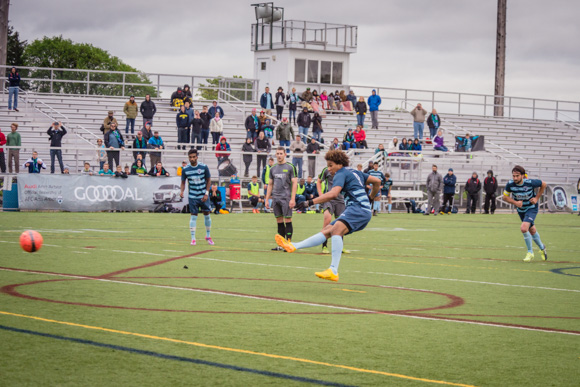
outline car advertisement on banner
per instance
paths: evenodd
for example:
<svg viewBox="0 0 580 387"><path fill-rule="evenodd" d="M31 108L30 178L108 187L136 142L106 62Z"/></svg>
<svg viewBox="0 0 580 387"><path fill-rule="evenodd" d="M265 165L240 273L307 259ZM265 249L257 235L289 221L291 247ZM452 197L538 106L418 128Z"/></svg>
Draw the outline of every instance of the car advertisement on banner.
<svg viewBox="0 0 580 387"><path fill-rule="evenodd" d="M546 192L548 210L551 212L574 212L578 211L578 196L577 187L572 184L563 184L559 185L548 185Z"/></svg>
<svg viewBox="0 0 580 387"><path fill-rule="evenodd" d="M149 211L164 206L176 209L182 209L188 202L180 197L180 177L148 177L130 176L126 178L119 178L107 176L86 176L26 174L18 175L18 191L19 209L24 210L55 210L77 212L85 212L115 210L122 211Z"/></svg>

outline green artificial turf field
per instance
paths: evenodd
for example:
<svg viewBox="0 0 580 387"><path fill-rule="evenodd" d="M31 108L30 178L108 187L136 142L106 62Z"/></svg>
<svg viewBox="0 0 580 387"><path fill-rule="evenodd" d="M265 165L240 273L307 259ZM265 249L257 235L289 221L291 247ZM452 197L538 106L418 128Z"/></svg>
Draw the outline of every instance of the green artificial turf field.
<svg viewBox="0 0 580 387"><path fill-rule="evenodd" d="M86 214L57 213L0 213L0 385L302 385L306 384L416 386L445 385L508 386L578 386L580 375L580 217L568 215L538 214L537 225L549 253L549 261L541 261L535 245L536 259L531 263L522 263L525 251L517 214L430 216L399 214L375 216L365 230L345 238L345 247L352 252L342 257L339 283L318 280L313 273L328 267L331 259L316 247L291 254L272 251L275 226L272 214L213 215L213 247L203 241L203 220L198 221L198 246L189 246L189 215L173 214L106 213ZM294 216L294 240L300 240L320 230L322 215L307 214ZM35 254L24 253L18 243L19 234L28 228L40 231L45 245Z"/></svg>

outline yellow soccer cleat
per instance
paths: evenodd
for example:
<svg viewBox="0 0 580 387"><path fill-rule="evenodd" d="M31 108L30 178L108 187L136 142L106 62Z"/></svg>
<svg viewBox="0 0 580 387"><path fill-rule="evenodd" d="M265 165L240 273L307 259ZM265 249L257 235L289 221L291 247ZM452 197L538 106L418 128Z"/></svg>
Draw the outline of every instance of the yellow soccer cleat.
<svg viewBox="0 0 580 387"><path fill-rule="evenodd" d="M339 279L339 278L338 274L334 274L330 268L327 269L321 272L315 272L315 275L320 278L323 279L337 282Z"/></svg>
<svg viewBox="0 0 580 387"><path fill-rule="evenodd" d="M277 234L275 236L275 240L278 245L278 246L282 247L285 251L291 253L296 251L296 249L293 244L285 239L281 236L281 235Z"/></svg>
<svg viewBox="0 0 580 387"><path fill-rule="evenodd" d="M531 262L534 258L534 254L529 252L525 255L527 256L522 260L525 262Z"/></svg>
<svg viewBox="0 0 580 387"><path fill-rule="evenodd" d="M330 254L330 252L328 248L329 247L323 246L322 249L322 254Z"/></svg>
<svg viewBox="0 0 580 387"><path fill-rule="evenodd" d="M545 261L548 259L547 256L547 249L545 248L542 250L540 250L541 259Z"/></svg>
<svg viewBox="0 0 580 387"><path fill-rule="evenodd" d="M351 252L350 251L343 248L342 250L342 254L350 254Z"/></svg>

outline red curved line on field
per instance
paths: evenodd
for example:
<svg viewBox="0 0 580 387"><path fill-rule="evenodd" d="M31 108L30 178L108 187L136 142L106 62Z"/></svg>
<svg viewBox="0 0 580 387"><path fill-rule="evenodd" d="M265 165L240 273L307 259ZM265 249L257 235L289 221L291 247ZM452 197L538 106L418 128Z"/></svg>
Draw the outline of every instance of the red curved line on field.
<svg viewBox="0 0 580 387"><path fill-rule="evenodd" d="M475 314L458 314L438 313L434 313L434 315L447 316L451 316L474 317L485 317L508 318L534 318L557 319L580 319L580 317L562 316L543 316L509 315L497 315Z"/></svg>

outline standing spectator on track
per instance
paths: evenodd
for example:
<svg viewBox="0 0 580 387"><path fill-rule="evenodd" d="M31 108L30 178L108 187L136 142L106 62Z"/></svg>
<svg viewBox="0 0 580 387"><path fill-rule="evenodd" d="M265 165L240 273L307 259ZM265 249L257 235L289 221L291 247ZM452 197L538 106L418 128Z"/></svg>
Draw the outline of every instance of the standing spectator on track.
<svg viewBox="0 0 580 387"><path fill-rule="evenodd" d="M380 96L376 94L376 90L372 89L372 95L368 97L367 101L372 121L372 127L370 128L378 129L378 113L379 107L382 102L382 101Z"/></svg>
<svg viewBox="0 0 580 387"><path fill-rule="evenodd" d="M271 150L270 139L266 138L264 132L260 132L260 133L254 143L254 149L258 152L257 159L257 174L259 177L262 166L265 168L266 166L266 162L268 155Z"/></svg>
<svg viewBox="0 0 580 387"><path fill-rule="evenodd" d="M285 95L282 87L279 87L277 92L275 96L276 114L276 118L279 122L282 119L283 111L286 102L285 99Z"/></svg>
<svg viewBox="0 0 580 387"><path fill-rule="evenodd" d="M223 134L223 120L221 119L221 115L219 112L215 112L215 116L211 119L210 124L210 130L212 137L212 145L216 145L220 143L220 138Z"/></svg>
<svg viewBox="0 0 580 387"><path fill-rule="evenodd" d="M299 133L302 135L302 139L305 144L307 143L307 139L308 133L312 120L307 108L305 106L302 111L299 115L297 120L299 128Z"/></svg>
<svg viewBox="0 0 580 387"><path fill-rule="evenodd" d="M35 151L32 152L32 157L25 162L23 166L24 168L28 168L28 172L31 173L40 173L42 169L46 169L46 167L42 160L43 159L38 158L38 153Z"/></svg>
<svg viewBox="0 0 580 387"><path fill-rule="evenodd" d="M253 160L253 156L250 152L256 152L251 138L247 137L245 140L245 142L242 147L242 152L246 152L251 154L244 154L243 157L243 161L245 165L245 168L244 177L249 177L249 169L251 164ZM259 171L259 166L258 169Z"/></svg>
<svg viewBox="0 0 580 387"><path fill-rule="evenodd" d="M12 67L8 77L9 86L8 89L9 94L8 99L8 109L9 111L13 109L14 111L18 112L18 100L19 86L21 78L15 67Z"/></svg>
<svg viewBox="0 0 580 387"><path fill-rule="evenodd" d="M358 149L368 149L367 143L366 140L366 133L361 125L358 125L354 133L355 141L357 150Z"/></svg>
<svg viewBox="0 0 580 387"><path fill-rule="evenodd" d="M145 125L147 121L148 122L153 123L153 119L155 114L156 114L156 107L155 103L151 100L151 98L149 94L145 95L145 100L141 103L140 107L140 111L143 118L143 125Z"/></svg>
<svg viewBox="0 0 580 387"><path fill-rule="evenodd" d="M197 110L195 110L193 119L191 121L191 145L197 143L197 150L199 150L203 147L201 145L202 143L202 132L203 122L200 117L200 112Z"/></svg>
<svg viewBox="0 0 580 387"><path fill-rule="evenodd" d="M114 116L114 112L112 111L108 111L108 116L105 118L101 127L101 133L102 131L105 136L111 129L111 125L114 123L118 128L118 123L115 117Z"/></svg>
<svg viewBox="0 0 580 387"><path fill-rule="evenodd" d="M9 173L13 173L12 164L12 160L14 160L15 173L19 173L20 164L19 163L19 156L20 148L10 148L10 146L21 147L21 138L20 133L17 132L18 124L13 122L11 125L11 132L6 137L6 143L8 151L8 169Z"/></svg>
<svg viewBox="0 0 580 387"><path fill-rule="evenodd" d="M301 141L301 137L297 134L295 141L292 142L290 146L290 150L292 153L292 163L297 169L297 175L298 179L301 179L303 175L303 155L307 148L303 141Z"/></svg>
<svg viewBox="0 0 580 387"><path fill-rule="evenodd" d="M216 114L216 113L220 112L219 113L220 118L224 118L225 114L223 110L218 104L216 100L215 99L212 103L212 107L211 108L210 107L208 112L211 117L211 118L215 118Z"/></svg>
<svg viewBox="0 0 580 387"><path fill-rule="evenodd" d="M177 139L178 143L177 150L181 149L185 150L187 146L179 144L190 144L189 131L190 119L189 121L190 116L186 110L186 106L182 105L179 112L177 113L176 117L177 135L178 133Z"/></svg>
<svg viewBox="0 0 580 387"><path fill-rule="evenodd" d="M496 193L498 188L498 184L497 180L494 176L493 170L487 170L487 176L484 180L484 185L485 199L484 210L485 214L489 214L490 208L491 204L491 214L494 214L496 207Z"/></svg>
<svg viewBox="0 0 580 387"><path fill-rule="evenodd" d="M472 176L466 183L464 188L467 194L467 203L466 214L470 213L475 214L477 204L480 191L481 191L481 183L478 178L478 174L475 172L473 172Z"/></svg>
<svg viewBox="0 0 580 387"><path fill-rule="evenodd" d="M316 155L320 153L320 149L319 145L313 137L308 145L306 151L310 155L308 158L308 171L310 176L316 176Z"/></svg>
<svg viewBox="0 0 580 387"><path fill-rule="evenodd" d="M426 116L428 112L424 109L422 107L421 103L418 103L414 109L410 113L414 119L413 125L414 131L414 138L418 138L418 139L422 140L423 136L424 126Z"/></svg>
<svg viewBox="0 0 580 387"><path fill-rule="evenodd" d="M354 106L356 114L357 114L357 124L364 127L364 123L367 110L367 105L365 102L364 97L361 96Z"/></svg>
<svg viewBox="0 0 580 387"><path fill-rule="evenodd" d="M274 109L274 100L270 91L269 87L265 87L265 92L261 95L260 100L260 106L264 109L266 114L270 116L271 114L271 110Z"/></svg>
<svg viewBox="0 0 580 387"><path fill-rule="evenodd" d="M107 149L107 155L109 167L113 167L113 161L115 162L115 166L120 164L120 151L125 149L125 145L124 140L122 135L118 129L117 124L113 123L110 125L111 130L104 136L105 146Z"/></svg>
<svg viewBox="0 0 580 387"><path fill-rule="evenodd" d="M317 141L321 141L322 139L322 135L323 131L322 126L322 118L318 112L314 112L312 119L313 132L313 136Z"/></svg>
<svg viewBox="0 0 580 387"><path fill-rule="evenodd" d="M55 147L59 149L50 149L51 164L51 174L54 174L55 170L55 155L58 160L61 172L64 173L64 166L62 158L62 151L60 148L62 147L62 137L67 134L66 128L62 124L61 122L54 122L50 128L47 131L49 138L51 148Z"/></svg>
<svg viewBox="0 0 580 387"><path fill-rule="evenodd" d="M427 122L430 132L430 138L433 139L436 135L440 126L441 121L439 116L437 113L436 109L432 109L432 113L428 116Z"/></svg>
<svg viewBox="0 0 580 387"><path fill-rule="evenodd" d="M437 171L437 166L433 164L432 169L432 173L428 175L427 182L428 203L426 211L424 215L429 215L432 207L433 208L435 217L438 214L440 205L440 198L441 192L443 188L443 180L441 175Z"/></svg>
<svg viewBox="0 0 580 387"><path fill-rule="evenodd" d="M251 139L253 141L256 139L259 131L260 125L257 114L257 109L253 108L252 111L251 115L248 116L245 120L246 137Z"/></svg>
<svg viewBox="0 0 580 387"><path fill-rule="evenodd" d="M126 116L126 127L125 131L127 135L129 132L129 125L131 128L131 134L134 134L135 120L138 114L139 109L134 96L135 95L131 95L129 101L125 103L123 110Z"/></svg>
<svg viewBox="0 0 580 387"><path fill-rule="evenodd" d="M292 88L292 92L288 94L286 98L289 103L289 116L288 118L291 123L293 117L294 125L296 125L296 115L297 105L300 100L300 98L296 92L296 88Z"/></svg>
<svg viewBox="0 0 580 387"><path fill-rule="evenodd" d="M444 187L444 191L443 206L442 211L449 215L452 212L455 192L456 182L456 177L452 168L449 168L448 173L443 179Z"/></svg>
<svg viewBox="0 0 580 387"><path fill-rule="evenodd" d="M208 140L210 131L210 123L212 118L209 113L208 111L208 107L207 106L203 106L202 108L202 112L200 114L200 119L202 120L201 139L201 143L205 145L208 144Z"/></svg>
<svg viewBox="0 0 580 387"><path fill-rule="evenodd" d="M293 129L291 125L285 117L284 117L281 122L276 129L276 138L279 146L286 147L286 153L289 153L289 148L291 141L295 136Z"/></svg>
<svg viewBox="0 0 580 387"><path fill-rule="evenodd" d="M141 155L141 158L144 163L147 154L148 153L144 150L148 148L147 143L141 131L138 131L135 139L133 142L133 154L134 160L137 160L138 155Z"/></svg>
<svg viewBox="0 0 580 387"><path fill-rule="evenodd" d="M159 131L154 131L153 136L149 139L148 144L148 148L151 149L158 150L155 152L150 152L151 167L156 165L156 164L161 162L161 154L160 150L165 149L165 145L162 139L159 135Z"/></svg>
<svg viewBox="0 0 580 387"><path fill-rule="evenodd" d="M7 143L7 140L5 136L0 129L0 172L5 173L6 171L6 166L4 150L3 146Z"/></svg>

